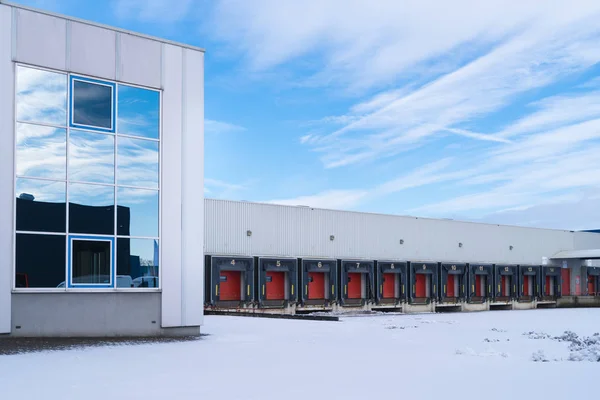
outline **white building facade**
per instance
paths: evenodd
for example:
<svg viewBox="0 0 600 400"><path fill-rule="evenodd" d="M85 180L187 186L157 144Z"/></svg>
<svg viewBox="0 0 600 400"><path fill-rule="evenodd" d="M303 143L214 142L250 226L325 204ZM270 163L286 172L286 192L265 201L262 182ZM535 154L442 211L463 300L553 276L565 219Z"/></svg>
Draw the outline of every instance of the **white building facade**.
<svg viewBox="0 0 600 400"><path fill-rule="evenodd" d="M203 187L204 121L204 50L1 2L0 4L0 334L19 336L48 336L181 335L198 334L203 321L203 259L202 252L204 217Z"/></svg>

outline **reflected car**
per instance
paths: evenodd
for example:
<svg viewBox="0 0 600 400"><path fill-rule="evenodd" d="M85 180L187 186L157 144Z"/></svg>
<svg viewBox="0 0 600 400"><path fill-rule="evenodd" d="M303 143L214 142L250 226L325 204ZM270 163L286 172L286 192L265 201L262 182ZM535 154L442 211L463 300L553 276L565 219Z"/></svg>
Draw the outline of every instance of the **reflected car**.
<svg viewBox="0 0 600 400"><path fill-rule="evenodd" d="M133 283L135 287L154 288L158 288L159 277L155 276L143 276L133 279Z"/></svg>
<svg viewBox="0 0 600 400"><path fill-rule="evenodd" d="M88 284L93 281L95 281L94 283L104 284L109 283L111 277L104 275L99 277L91 276L86 276L75 278L72 283ZM117 275L117 288L130 288L135 287L131 276L121 275ZM65 283L63 280L56 288L65 288Z"/></svg>

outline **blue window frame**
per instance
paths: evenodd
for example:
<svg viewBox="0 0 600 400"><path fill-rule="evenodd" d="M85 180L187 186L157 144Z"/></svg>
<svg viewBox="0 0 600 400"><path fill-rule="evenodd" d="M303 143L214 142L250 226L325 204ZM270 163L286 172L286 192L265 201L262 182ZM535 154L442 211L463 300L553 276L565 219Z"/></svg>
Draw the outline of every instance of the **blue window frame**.
<svg viewBox="0 0 600 400"><path fill-rule="evenodd" d="M98 80L74 75L71 75L69 85L69 114L69 127L102 132L115 133L116 129L116 85L114 82Z"/></svg>
<svg viewBox="0 0 600 400"><path fill-rule="evenodd" d="M114 288L115 284L115 267L116 263L115 248L115 237L105 237L81 235L68 235L68 273L67 280L68 288L80 288L84 289L91 288ZM108 243L108 257L105 258L109 265L102 267L102 265L94 266L76 266L77 260L74 260L74 253L77 249L77 245L81 245L85 243L94 244ZM84 271L89 271L91 269L96 269L95 274L88 274L92 279L96 276L98 277L97 282L90 282L84 279L77 283L74 278L74 274ZM102 257L102 251L99 251L98 257L88 250L89 255L96 259ZM105 275L98 270L105 268Z"/></svg>

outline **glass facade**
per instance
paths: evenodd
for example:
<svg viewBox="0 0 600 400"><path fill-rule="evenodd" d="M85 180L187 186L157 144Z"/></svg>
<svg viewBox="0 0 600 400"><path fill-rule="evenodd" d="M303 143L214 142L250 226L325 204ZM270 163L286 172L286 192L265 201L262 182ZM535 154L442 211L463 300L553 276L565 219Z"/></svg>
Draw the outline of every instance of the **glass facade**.
<svg viewBox="0 0 600 400"><path fill-rule="evenodd" d="M20 290L35 289L73 290L159 288L160 138L160 91L19 65L16 70L15 181L16 210L15 233L15 288Z"/></svg>

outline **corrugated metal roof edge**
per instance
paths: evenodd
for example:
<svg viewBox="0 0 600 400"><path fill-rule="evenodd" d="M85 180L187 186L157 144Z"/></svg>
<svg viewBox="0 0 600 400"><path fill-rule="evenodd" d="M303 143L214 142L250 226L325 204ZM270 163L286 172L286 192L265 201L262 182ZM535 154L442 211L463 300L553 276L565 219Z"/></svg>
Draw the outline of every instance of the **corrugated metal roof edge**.
<svg viewBox="0 0 600 400"><path fill-rule="evenodd" d="M139 37L180 47L205 53L207 51L203 48L191 45L141 33L94 22L87 20L77 18L36 8L6 1L0 0L0 4L12 7L26 10L38 13L63 19L110 30L117 32Z"/></svg>
<svg viewBox="0 0 600 400"><path fill-rule="evenodd" d="M205 197L206 200L244 204L250 204L267 206L280 207L307 209L335 212L369 215L377 215L382 216L427 220L433 221L456 222L468 224L489 226L508 227L523 229L527 229L548 231L570 233L576 233L577 231L572 230L549 228L544 228L523 226L498 224L450 219L425 217L420 217L396 214L388 214L373 212L346 210L341 210L315 207L300 205L288 205L273 203L253 201L221 199L209 198ZM579 230L577 233L583 233Z"/></svg>

